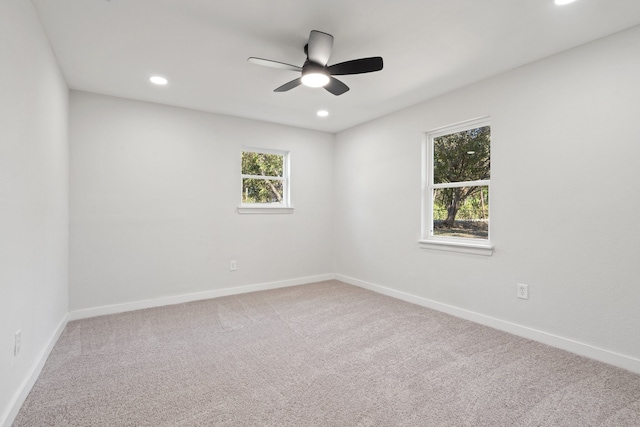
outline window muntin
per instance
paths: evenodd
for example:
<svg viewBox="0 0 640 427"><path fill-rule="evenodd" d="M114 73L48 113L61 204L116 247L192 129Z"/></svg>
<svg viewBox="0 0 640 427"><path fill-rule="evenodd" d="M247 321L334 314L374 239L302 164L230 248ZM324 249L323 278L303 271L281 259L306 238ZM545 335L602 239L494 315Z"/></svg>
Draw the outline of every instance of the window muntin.
<svg viewBox="0 0 640 427"><path fill-rule="evenodd" d="M284 207L289 206L289 152L261 149L248 148L242 150L241 183L241 206L277 206Z"/></svg>
<svg viewBox="0 0 640 427"><path fill-rule="evenodd" d="M422 238L428 241L488 243L489 239L490 152L491 132L488 117L437 129L426 134L426 156L424 168L427 172L423 202L424 206Z"/></svg>

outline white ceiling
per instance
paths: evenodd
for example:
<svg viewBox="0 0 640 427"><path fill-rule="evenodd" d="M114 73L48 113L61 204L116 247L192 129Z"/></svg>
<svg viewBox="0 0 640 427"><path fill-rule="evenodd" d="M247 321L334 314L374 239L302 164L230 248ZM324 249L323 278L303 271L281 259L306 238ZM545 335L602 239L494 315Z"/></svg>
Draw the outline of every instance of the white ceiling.
<svg viewBox="0 0 640 427"><path fill-rule="evenodd" d="M640 0L582 0L560 7L551 0L157 0L33 0L65 77L70 88L331 132L337 132L457 88L635 25L640 24ZM352 89L338 98L324 90L301 86L285 93L274 93L273 89L297 77L295 72L252 65L246 61L250 55L302 66L305 59L303 48L312 29L330 33L335 37L333 53L328 65L360 57L379 56L384 57L384 69L377 73L338 77ZM153 86L147 79L154 74L166 76L170 83L164 87ZM330 117L318 118L315 114L318 109L328 109Z"/></svg>

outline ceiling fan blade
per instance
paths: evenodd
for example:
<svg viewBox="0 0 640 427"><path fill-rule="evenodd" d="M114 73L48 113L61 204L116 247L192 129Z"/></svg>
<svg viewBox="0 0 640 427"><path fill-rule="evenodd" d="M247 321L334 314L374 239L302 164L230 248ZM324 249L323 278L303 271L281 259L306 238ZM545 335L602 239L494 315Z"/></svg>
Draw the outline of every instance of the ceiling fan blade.
<svg viewBox="0 0 640 427"><path fill-rule="evenodd" d="M378 71L383 68L383 59L380 57L372 57L368 58L357 59L335 64L327 68L327 69L331 75L346 75L366 73Z"/></svg>
<svg viewBox="0 0 640 427"><path fill-rule="evenodd" d="M309 61L325 66L329 60L332 50L334 37L332 35L318 31L312 30L310 34L307 49L307 54Z"/></svg>
<svg viewBox="0 0 640 427"><path fill-rule="evenodd" d="M273 68L284 69L294 71L301 71L303 68L297 66L280 62L253 57L249 57L247 61L254 64L259 65L265 66Z"/></svg>
<svg viewBox="0 0 640 427"><path fill-rule="evenodd" d="M345 84L337 79L330 77L330 81L324 88L331 93L337 96L338 96L348 91L349 91L349 87Z"/></svg>
<svg viewBox="0 0 640 427"><path fill-rule="evenodd" d="M290 90L300 85L301 83L301 78L297 78L275 89L274 92L285 92Z"/></svg>

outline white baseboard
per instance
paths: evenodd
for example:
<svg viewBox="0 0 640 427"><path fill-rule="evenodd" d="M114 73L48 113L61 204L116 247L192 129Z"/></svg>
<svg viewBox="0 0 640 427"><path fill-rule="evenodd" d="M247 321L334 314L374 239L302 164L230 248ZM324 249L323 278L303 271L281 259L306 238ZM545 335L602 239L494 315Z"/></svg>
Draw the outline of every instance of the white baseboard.
<svg viewBox="0 0 640 427"><path fill-rule="evenodd" d="M69 314L69 320L75 320L142 309L178 304L189 302L257 291L274 289L300 285L334 279L335 275L331 273L326 274L266 283L219 289L201 292L163 297L104 306L90 308L72 311Z"/></svg>
<svg viewBox="0 0 640 427"><path fill-rule="evenodd" d="M535 341L622 368L640 374L640 359L603 349L531 328L445 304L357 279L336 273L335 279L353 285L395 298L429 308L500 330Z"/></svg>
<svg viewBox="0 0 640 427"><path fill-rule="evenodd" d="M14 421L19 411L41 373L43 367L57 341L68 323L68 314L66 314L54 332L45 348L41 351L27 375L14 395L8 406L0 418L0 426L10 427Z"/></svg>

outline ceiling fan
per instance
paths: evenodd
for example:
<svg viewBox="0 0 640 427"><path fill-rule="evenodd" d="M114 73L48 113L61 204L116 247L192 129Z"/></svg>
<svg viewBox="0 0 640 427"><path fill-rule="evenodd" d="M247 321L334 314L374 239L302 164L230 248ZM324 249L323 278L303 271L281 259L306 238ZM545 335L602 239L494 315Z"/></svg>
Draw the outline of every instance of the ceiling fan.
<svg viewBox="0 0 640 427"><path fill-rule="evenodd" d="M345 75L360 74L378 71L383 68L383 59L379 57L361 58L327 66L333 47L333 36L323 32L312 30L307 44L304 48L307 59L302 67L275 61L253 57L248 58L248 62L259 65L300 72L301 76L275 89L274 92L286 92L302 84L311 87L323 87L329 92L337 96L349 91L348 86L332 76L339 75Z"/></svg>

